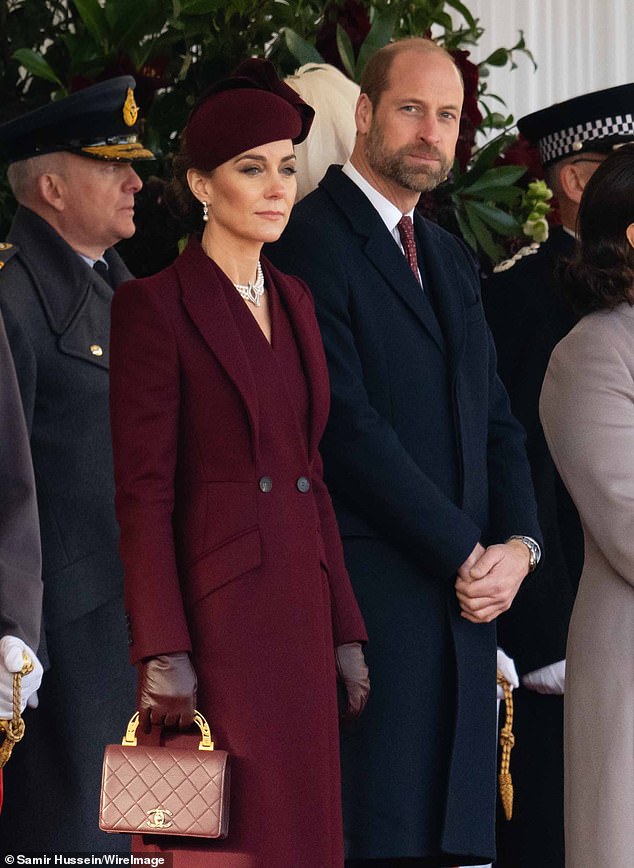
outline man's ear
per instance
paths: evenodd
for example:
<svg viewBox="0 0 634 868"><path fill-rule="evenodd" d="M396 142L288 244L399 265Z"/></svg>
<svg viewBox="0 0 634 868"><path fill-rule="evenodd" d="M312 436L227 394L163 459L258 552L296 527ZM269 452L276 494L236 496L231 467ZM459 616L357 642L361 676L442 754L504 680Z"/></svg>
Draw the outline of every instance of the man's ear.
<svg viewBox="0 0 634 868"><path fill-rule="evenodd" d="M68 189L61 175L53 172L48 172L37 177L36 184L37 190L42 201L55 210L60 212L66 209L66 198L69 194Z"/></svg>
<svg viewBox="0 0 634 868"><path fill-rule="evenodd" d="M634 248L634 222L628 225L626 232L626 236L629 243L632 248Z"/></svg>
<svg viewBox="0 0 634 868"><path fill-rule="evenodd" d="M361 93L358 99L355 111L355 117L357 132L361 134L367 134L371 125L373 113L373 106L367 94Z"/></svg>
<svg viewBox="0 0 634 868"><path fill-rule="evenodd" d="M588 170L588 164L581 162L578 163L568 163L563 165L560 170L559 177L559 184L561 191L570 201L579 204L585 187L593 172Z"/></svg>

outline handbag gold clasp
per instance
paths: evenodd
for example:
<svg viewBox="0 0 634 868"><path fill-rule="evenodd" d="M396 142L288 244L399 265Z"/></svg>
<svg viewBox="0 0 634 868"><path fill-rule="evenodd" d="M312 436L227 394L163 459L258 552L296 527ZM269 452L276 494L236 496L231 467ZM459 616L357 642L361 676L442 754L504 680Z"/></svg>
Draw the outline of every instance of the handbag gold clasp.
<svg viewBox="0 0 634 868"><path fill-rule="evenodd" d="M173 817L173 812L162 807L158 807L147 812L147 814L150 818L147 822L147 827L155 829L164 829L169 828L173 825L170 819L166 819L169 817Z"/></svg>
<svg viewBox="0 0 634 868"><path fill-rule="evenodd" d="M202 714L196 709L194 716L194 721L200 729L201 735L201 739L198 746L198 750L209 751L214 751L214 743L211 736L211 731L208 723ZM137 746L136 732L139 720L139 714L138 711L134 713L127 726L126 732L122 740L122 745L127 746Z"/></svg>

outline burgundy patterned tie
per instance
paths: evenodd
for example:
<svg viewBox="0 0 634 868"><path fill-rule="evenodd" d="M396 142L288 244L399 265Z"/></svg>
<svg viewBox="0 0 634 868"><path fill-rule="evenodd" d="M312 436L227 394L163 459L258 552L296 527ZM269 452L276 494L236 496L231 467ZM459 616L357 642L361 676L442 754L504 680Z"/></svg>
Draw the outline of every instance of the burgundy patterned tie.
<svg viewBox="0 0 634 868"><path fill-rule="evenodd" d="M397 225L406 258L410 266L417 281L420 282L420 278L417 260L417 256L413 225L411 217L403 215Z"/></svg>

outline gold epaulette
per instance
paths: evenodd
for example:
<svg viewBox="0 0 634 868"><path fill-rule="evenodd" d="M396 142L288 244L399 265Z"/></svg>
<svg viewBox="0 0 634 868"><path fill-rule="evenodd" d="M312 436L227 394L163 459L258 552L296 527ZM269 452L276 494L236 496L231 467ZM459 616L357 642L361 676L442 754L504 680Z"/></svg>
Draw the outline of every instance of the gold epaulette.
<svg viewBox="0 0 634 868"><path fill-rule="evenodd" d="M514 266L520 260L527 256L537 253L540 248L541 244L540 242L534 242L517 251L511 258L504 260L496 265L493 270L493 273L500 273L508 270Z"/></svg>
<svg viewBox="0 0 634 868"><path fill-rule="evenodd" d="M17 251L19 249L14 245L7 242L0 242L0 271Z"/></svg>

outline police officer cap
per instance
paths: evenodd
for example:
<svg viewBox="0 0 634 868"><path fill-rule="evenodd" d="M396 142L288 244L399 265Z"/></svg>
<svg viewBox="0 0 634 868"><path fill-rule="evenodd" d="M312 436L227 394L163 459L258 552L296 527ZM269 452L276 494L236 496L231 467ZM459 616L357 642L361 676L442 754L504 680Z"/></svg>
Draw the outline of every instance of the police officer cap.
<svg viewBox="0 0 634 868"><path fill-rule="evenodd" d="M122 76L101 82L22 115L0 126L0 150L9 163L52 152L66 151L105 161L126 162L141 159L152 159L154 155L137 140L137 132L139 111L134 98L135 80L130 76Z"/></svg>
<svg viewBox="0 0 634 868"><path fill-rule="evenodd" d="M586 151L607 153L616 146L634 140L634 84L626 84L579 96L533 113L518 120L518 127L523 136L531 142L539 145L542 164L547 166L567 157Z"/></svg>

